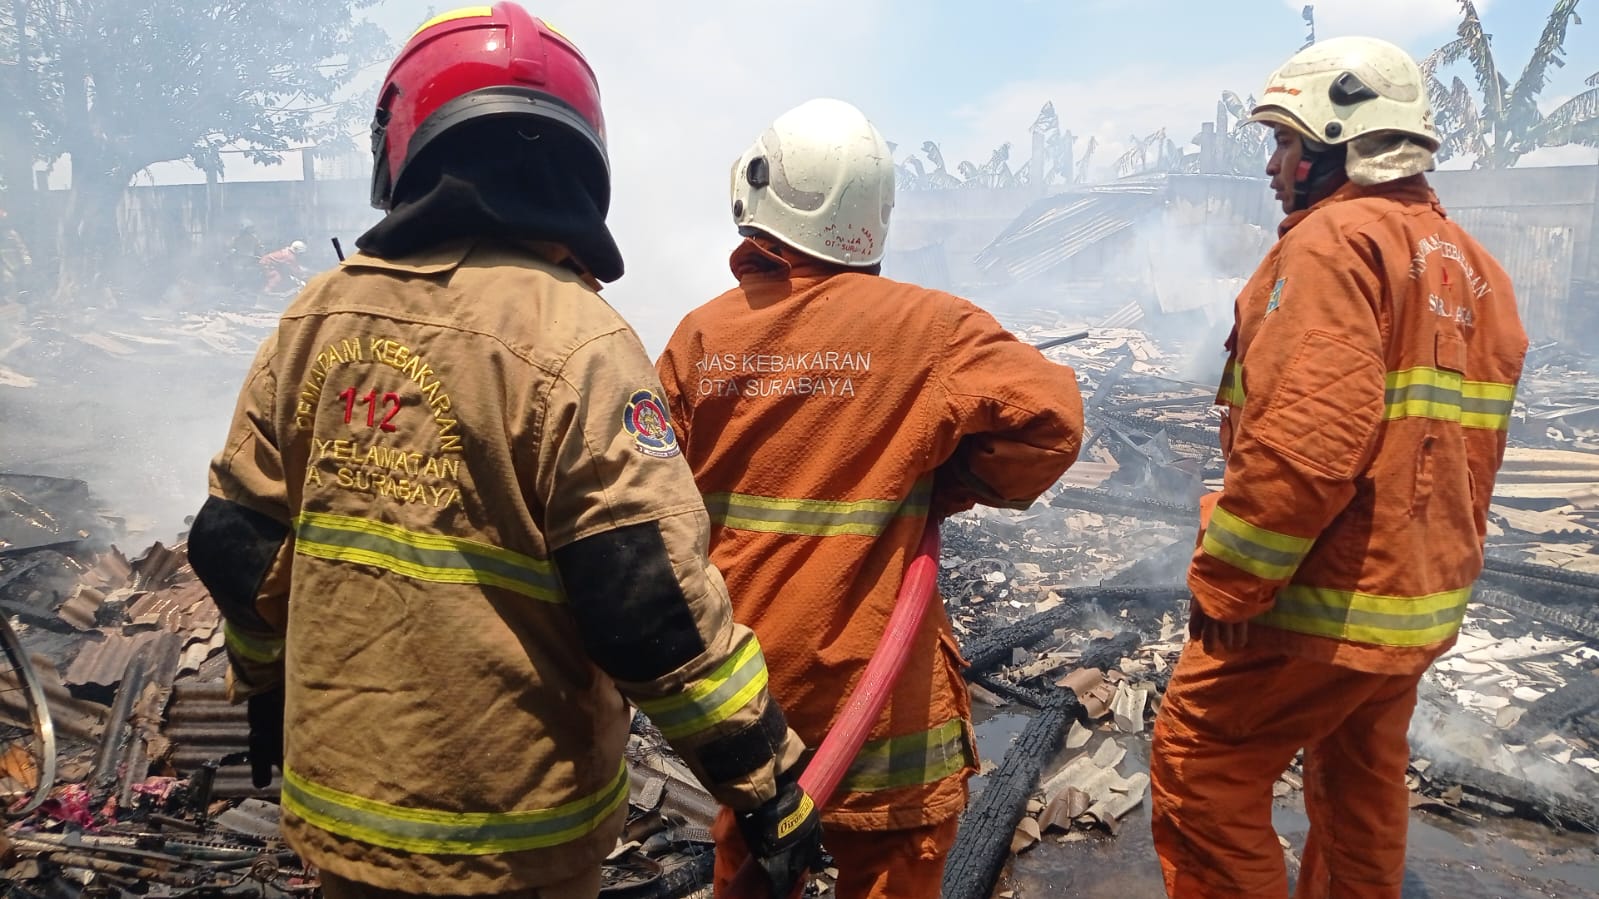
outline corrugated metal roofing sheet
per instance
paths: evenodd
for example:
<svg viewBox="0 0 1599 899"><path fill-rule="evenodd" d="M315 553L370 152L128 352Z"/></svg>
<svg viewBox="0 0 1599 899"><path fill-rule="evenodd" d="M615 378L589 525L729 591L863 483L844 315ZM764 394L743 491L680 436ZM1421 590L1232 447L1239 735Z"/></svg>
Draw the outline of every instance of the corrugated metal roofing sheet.
<svg viewBox="0 0 1599 899"><path fill-rule="evenodd" d="M203 640L209 639L220 624L219 612L203 585L193 580L139 598L127 610L128 619L135 624L155 624L166 630L181 634L188 638Z"/></svg>
<svg viewBox="0 0 1599 899"><path fill-rule="evenodd" d="M1043 273L1103 240L1133 226L1141 217L1161 207L1166 188L1166 178L1134 180L1096 186L1047 198L1029 208L976 257L977 268L986 272L1001 270L1016 280L1023 280Z"/></svg>
<svg viewBox="0 0 1599 899"><path fill-rule="evenodd" d="M142 649L148 646L154 648L164 642L176 645L182 639L176 634L154 629L123 634L120 629L102 628L103 639L96 642L86 642L69 667L64 679L67 685L85 685L114 686L120 682L131 659Z"/></svg>

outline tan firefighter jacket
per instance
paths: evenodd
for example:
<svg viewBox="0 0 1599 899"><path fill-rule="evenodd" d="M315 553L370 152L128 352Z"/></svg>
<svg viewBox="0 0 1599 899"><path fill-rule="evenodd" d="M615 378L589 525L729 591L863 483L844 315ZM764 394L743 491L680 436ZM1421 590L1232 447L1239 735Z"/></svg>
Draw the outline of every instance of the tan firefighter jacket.
<svg viewBox="0 0 1599 899"><path fill-rule="evenodd" d="M463 242L395 262L359 254L307 286L260 349L239 401L226 447L212 464L211 494L293 526L250 616L231 616L227 641L242 695L286 680L284 830L291 845L320 868L382 888L475 893L504 892L564 880L598 865L619 833L627 798L625 695L646 711L722 803L746 809L774 795L774 771L795 762L803 748L767 697L765 660L752 631L733 622L722 577L706 560L709 520L666 413L657 376L637 337L584 277L559 264L560 250ZM618 532L634 535L618 556L591 550ZM617 592L571 590L575 572L586 585L616 580ZM775 727L770 749L750 734ZM619 595L648 588L654 597L635 601ZM562 558L582 559L587 568L577 573Z"/></svg>

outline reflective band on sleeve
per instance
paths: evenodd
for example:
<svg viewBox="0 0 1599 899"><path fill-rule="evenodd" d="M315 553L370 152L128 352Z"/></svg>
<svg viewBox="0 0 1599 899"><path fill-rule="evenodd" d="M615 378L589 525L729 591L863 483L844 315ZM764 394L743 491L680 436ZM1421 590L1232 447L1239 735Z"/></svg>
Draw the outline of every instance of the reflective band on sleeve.
<svg viewBox="0 0 1599 899"><path fill-rule="evenodd" d="M895 518L924 516L928 512L931 493L931 481L919 481L905 500L874 500L836 501L771 497L729 492L705 495L704 500L712 521L719 525L736 529L801 536L879 536Z"/></svg>
<svg viewBox="0 0 1599 899"><path fill-rule="evenodd" d="M614 779L595 793L549 809L505 812L451 812L403 807L370 799L316 784L289 767L283 770L282 803L284 809L326 832L376 846L422 854L488 855L560 846L582 838L596 830L626 800L629 791L625 760Z"/></svg>
<svg viewBox="0 0 1599 899"><path fill-rule="evenodd" d="M429 582L495 586L546 602L564 602L559 583L550 562L476 541L419 533L367 519L323 513L304 513L296 519L296 554L374 566L406 577Z"/></svg>
<svg viewBox="0 0 1599 899"><path fill-rule="evenodd" d="M1271 627L1323 637L1389 646L1424 646L1449 638L1458 631L1471 595L1471 587L1414 597L1388 596L1297 585L1291 585L1279 591L1273 609L1254 620Z"/></svg>
<svg viewBox="0 0 1599 899"><path fill-rule="evenodd" d="M1468 429L1507 430L1514 407L1515 385L1465 380L1459 373L1428 367L1417 367L1386 374L1385 419L1420 418L1457 422Z"/></svg>
<svg viewBox="0 0 1599 899"><path fill-rule="evenodd" d="M282 637L255 635L236 629L231 622L223 621L223 628L226 647L237 656L246 660L259 663L272 663L282 660L285 642Z"/></svg>
<svg viewBox="0 0 1599 899"><path fill-rule="evenodd" d="M1245 404L1245 394L1243 382L1243 366L1234 359L1229 359L1225 366L1217 396L1217 403L1230 405L1241 409Z"/></svg>
<svg viewBox="0 0 1599 899"><path fill-rule="evenodd" d="M746 705L767 685L768 671L758 641L752 635L743 645L718 667L677 695L656 699L638 699L639 706L666 738L675 739L701 732L725 721Z"/></svg>
<svg viewBox="0 0 1599 899"><path fill-rule="evenodd" d="M1253 525L1218 505L1213 511L1202 541L1202 548L1205 553L1265 580L1285 580L1293 574L1313 545L1313 539L1290 536Z"/></svg>
<svg viewBox="0 0 1599 899"><path fill-rule="evenodd" d="M841 787L848 792L870 792L933 783L955 774L974 763L975 757L968 744L964 722L957 718L924 732L893 737L866 743L850 766Z"/></svg>

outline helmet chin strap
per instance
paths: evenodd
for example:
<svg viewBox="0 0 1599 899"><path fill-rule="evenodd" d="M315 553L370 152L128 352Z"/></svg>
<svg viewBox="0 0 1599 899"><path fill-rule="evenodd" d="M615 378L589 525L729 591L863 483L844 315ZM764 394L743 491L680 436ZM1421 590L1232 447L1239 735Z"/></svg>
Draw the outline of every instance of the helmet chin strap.
<svg viewBox="0 0 1599 899"><path fill-rule="evenodd" d="M1302 137L1302 155L1295 172L1293 188L1294 211L1308 209L1312 203L1312 197L1322 193L1337 177L1343 173L1347 149L1342 145L1334 146Z"/></svg>

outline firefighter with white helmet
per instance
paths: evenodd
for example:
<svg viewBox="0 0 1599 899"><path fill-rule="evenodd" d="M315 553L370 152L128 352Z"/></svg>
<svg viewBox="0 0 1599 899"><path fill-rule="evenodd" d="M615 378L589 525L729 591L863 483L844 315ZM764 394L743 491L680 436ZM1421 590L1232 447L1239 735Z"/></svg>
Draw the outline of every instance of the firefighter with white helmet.
<svg viewBox="0 0 1599 899"><path fill-rule="evenodd" d="M233 696L248 703L251 763L257 787L282 768L283 829L290 846L319 869L328 898L438 894L593 899L627 813L629 701L648 715L716 799L733 809L777 891L786 896L818 849L818 814L788 777L804 748L767 692L761 643L733 620L721 574L705 559L710 525L643 345L597 290L622 274L622 259L605 221L611 191L604 122L594 73L572 42L513 2L444 12L414 33L388 72L374 113L372 201L386 215L356 242L361 252L309 283L259 350L189 540L190 560L224 616Z"/></svg>
<svg viewBox="0 0 1599 899"><path fill-rule="evenodd" d="M810 101L780 116L733 165L731 190L733 218L741 233L761 232L811 256L853 269L878 265L885 251L889 219L894 204L895 166L887 142L858 109L842 101L824 98Z"/></svg>
<svg viewBox="0 0 1599 899"><path fill-rule="evenodd" d="M871 659L921 534L945 515L979 503L1025 508L1073 463L1083 434L1081 400L1072 371L1016 339L987 313L959 297L880 277L894 201L894 165L887 143L861 111L841 100L818 98L780 115L733 164L731 214L742 240L729 261L739 285L684 318L657 364L681 443L713 519L711 558L725 574L737 620L751 627L766 646L772 693L807 744L817 745L837 719ZM839 899L921 899L937 895L976 758L960 654L941 604L935 603L913 641L906 667L824 814ZM749 848L726 812L715 825L717 888L726 888Z"/></svg>
<svg viewBox="0 0 1599 899"><path fill-rule="evenodd" d="M1222 489L1201 500L1201 536L1186 578L1192 595L1190 633L1156 721L1151 762L1153 834L1168 894L1176 899L1288 896L1283 856L1271 825L1272 785L1302 750L1309 827L1295 895L1301 899L1398 899L1404 879L1410 722L1422 674L1455 640L1483 560L1483 534L1527 345L1509 278L1492 256L1447 215L1425 178L1439 143L1420 69L1402 49L1375 38L1339 38L1305 48L1272 74L1250 120L1273 127L1276 146L1266 169L1285 213L1279 239L1238 298L1218 402L1226 470Z"/></svg>
<svg viewBox="0 0 1599 899"><path fill-rule="evenodd" d="M1440 144L1423 76L1414 58L1393 43L1369 37L1342 37L1316 43L1297 54L1272 73L1248 122L1286 127L1296 133L1302 150L1294 169L1284 175L1286 212L1307 208L1313 196L1328 194L1346 179L1371 185L1426 172L1435 167L1433 155Z"/></svg>
<svg viewBox="0 0 1599 899"><path fill-rule="evenodd" d="M280 293L297 289L304 284L308 273L300 258L307 250L307 246L303 240L294 240L288 245L261 257L260 264L265 271L267 278L264 289L269 293Z"/></svg>

